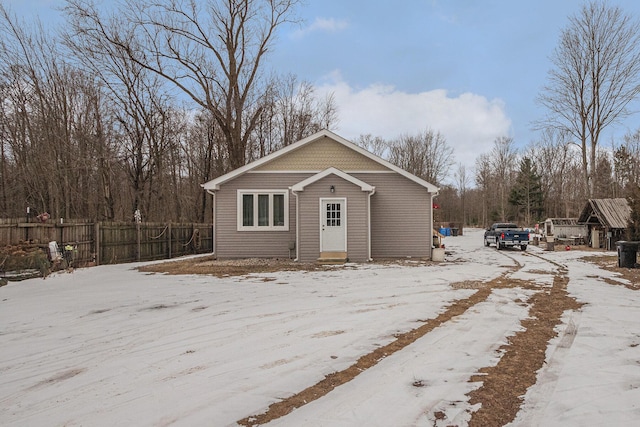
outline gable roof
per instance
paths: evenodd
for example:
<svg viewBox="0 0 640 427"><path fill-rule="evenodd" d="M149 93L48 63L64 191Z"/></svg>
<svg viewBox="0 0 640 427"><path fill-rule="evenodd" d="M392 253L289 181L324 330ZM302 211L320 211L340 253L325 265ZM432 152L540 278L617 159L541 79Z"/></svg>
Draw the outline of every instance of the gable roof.
<svg viewBox="0 0 640 427"><path fill-rule="evenodd" d="M327 137L389 169L422 186L432 193L437 193L438 187L418 177L375 155L353 143L328 130L325 129L286 147L272 153L253 162L247 164L226 174L202 184L202 186L205 190L214 191L219 190L221 185L237 177L309 144L321 138Z"/></svg>
<svg viewBox="0 0 640 427"><path fill-rule="evenodd" d="M296 184L291 187L292 191L298 192L303 191L305 187L318 181L331 174L338 176L343 179L355 185L360 187L362 191L371 192L375 191L375 187L368 184L363 181L356 178L338 169L331 167L300 182Z"/></svg>
<svg viewBox="0 0 640 427"><path fill-rule="evenodd" d="M631 215L631 210L625 198L613 198L609 199L589 199L580 216L578 222L590 224L590 219L595 216L600 224L607 227L615 229L626 229Z"/></svg>
<svg viewBox="0 0 640 427"><path fill-rule="evenodd" d="M284 171L295 172L318 172L330 167L334 167L347 173L364 172L391 172L388 168L366 156L358 153L349 146L344 145L329 137L321 137L310 143L255 168L251 172L280 172Z"/></svg>

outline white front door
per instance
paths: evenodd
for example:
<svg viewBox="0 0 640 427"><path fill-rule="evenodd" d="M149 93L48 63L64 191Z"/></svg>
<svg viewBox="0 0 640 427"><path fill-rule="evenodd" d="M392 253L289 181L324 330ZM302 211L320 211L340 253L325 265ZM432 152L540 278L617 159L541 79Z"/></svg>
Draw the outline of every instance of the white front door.
<svg viewBox="0 0 640 427"><path fill-rule="evenodd" d="M346 252L346 199L321 199L320 208L320 220L321 224L320 239L321 252Z"/></svg>

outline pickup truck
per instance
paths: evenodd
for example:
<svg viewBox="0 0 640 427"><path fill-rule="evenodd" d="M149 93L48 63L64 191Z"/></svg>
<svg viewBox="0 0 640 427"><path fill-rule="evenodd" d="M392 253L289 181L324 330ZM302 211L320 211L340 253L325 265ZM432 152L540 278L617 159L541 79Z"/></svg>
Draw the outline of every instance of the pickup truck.
<svg viewBox="0 0 640 427"><path fill-rule="evenodd" d="M513 223L495 223L484 232L484 242L485 246L495 245L498 250L508 247L512 247L519 246L522 251L525 251L529 242L529 232L524 230Z"/></svg>

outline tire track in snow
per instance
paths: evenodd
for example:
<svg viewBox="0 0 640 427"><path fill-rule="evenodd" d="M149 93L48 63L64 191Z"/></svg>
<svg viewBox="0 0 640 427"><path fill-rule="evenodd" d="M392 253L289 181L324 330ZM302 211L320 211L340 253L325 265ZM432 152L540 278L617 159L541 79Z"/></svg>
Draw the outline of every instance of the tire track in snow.
<svg viewBox="0 0 640 427"><path fill-rule="evenodd" d="M569 312L565 321L567 326L563 330L559 331L560 337L557 346L551 349L548 360L538 374L538 379L536 383L536 388L527 401L529 405L528 415L526 415L517 423L523 425L532 426L544 424L542 416L550 402L549 399L552 396L555 389L567 356L576 336L578 327L580 323L581 312Z"/></svg>
<svg viewBox="0 0 640 427"><path fill-rule="evenodd" d="M442 324L401 351L394 354L347 383L337 388L328 395L268 424L276 426L301 425L312 427L331 426L380 425L428 426L441 411L449 416L449 425L463 425L470 417L465 397L466 392L475 387L467 382L471 373L484 366L496 363L499 358L498 347L519 329L520 320L527 315L528 305L521 301L533 293L517 288L494 289L486 300L477 304L462 314ZM456 413L463 417L456 418Z"/></svg>
<svg viewBox="0 0 640 427"><path fill-rule="evenodd" d="M273 404L263 413L244 418L237 423L246 426L263 424L287 415L292 411L324 396L337 387L350 381L368 369L427 334L437 327L462 314L479 303L486 301L495 289L513 288L517 287L535 291L528 301L531 306L528 318L521 321L522 331L507 339L507 343L497 350L501 357L495 366L480 369L469 381L482 381L481 386L467 394L469 401L466 411L460 407L451 409L468 422L470 426L504 425L515 418L527 388L536 382L537 373L545 360L545 350L549 342L557 333L555 327L561 322L560 318L565 311L578 309L580 305L567 294L566 266L530 253L524 253L514 256L500 252L504 256L512 260L516 265L492 281L479 286L478 292L467 298L459 300L452 304L441 314L418 328L397 336L396 340L362 357L347 369L330 374L316 384L288 398ZM433 416L434 425L450 425L452 413L427 411ZM548 274L550 280L524 280L516 277L518 272L526 275L527 270ZM543 262L533 266L521 263L522 257L536 257ZM546 264L555 266L550 270L536 270ZM471 411L470 406L478 410Z"/></svg>
<svg viewBox="0 0 640 427"><path fill-rule="evenodd" d="M464 313L470 308L487 299L492 292L491 286L486 285L479 287L478 291L469 297L464 299L458 300L449 306L445 311L435 318L427 320L422 326L396 336L395 340L388 344L378 348L372 352L361 357L352 365L344 370L332 373L316 384L288 398L270 405L266 412L248 417L238 421L238 425L251 426L263 424L286 415L296 409L322 397L337 387L350 381L363 372L376 365L382 360L401 350L449 320Z"/></svg>
<svg viewBox="0 0 640 427"><path fill-rule="evenodd" d="M562 321L562 317L565 312L579 309L582 305L569 295L567 289L568 279L566 266L536 255L532 255L559 268L554 275L552 287L540 289L533 282L529 286L537 287L539 291L530 298L531 307L528 318L521 322L523 330L508 339L508 343L500 348L504 353L497 365L482 369L469 380L473 382L482 382L481 386L467 394L471 405L480 404L480 408L471 414L468 426L502 426L514 420L521 407L527 389L538 381L538 372L546 362L546 350L550 342L558 333L556 328ZM568 334L564 344L570 347L573 341L572 334ZM441 420L446 423L446 419Z"/></svg>

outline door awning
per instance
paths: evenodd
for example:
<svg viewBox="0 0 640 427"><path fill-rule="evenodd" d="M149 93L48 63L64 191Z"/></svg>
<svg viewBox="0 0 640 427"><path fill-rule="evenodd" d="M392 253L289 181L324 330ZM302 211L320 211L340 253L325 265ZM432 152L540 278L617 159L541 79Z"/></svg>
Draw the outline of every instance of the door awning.
<svg viewBox="0 0 640 427"><path fill-rule="evenodd" d="M359 179L336 168L331 167L324 170L292 186L291 190L295 192L302 192L307 186L316 182L330 175L335 175L355 185L360 187L363 192L374 192L376 188Z"/></svg>

